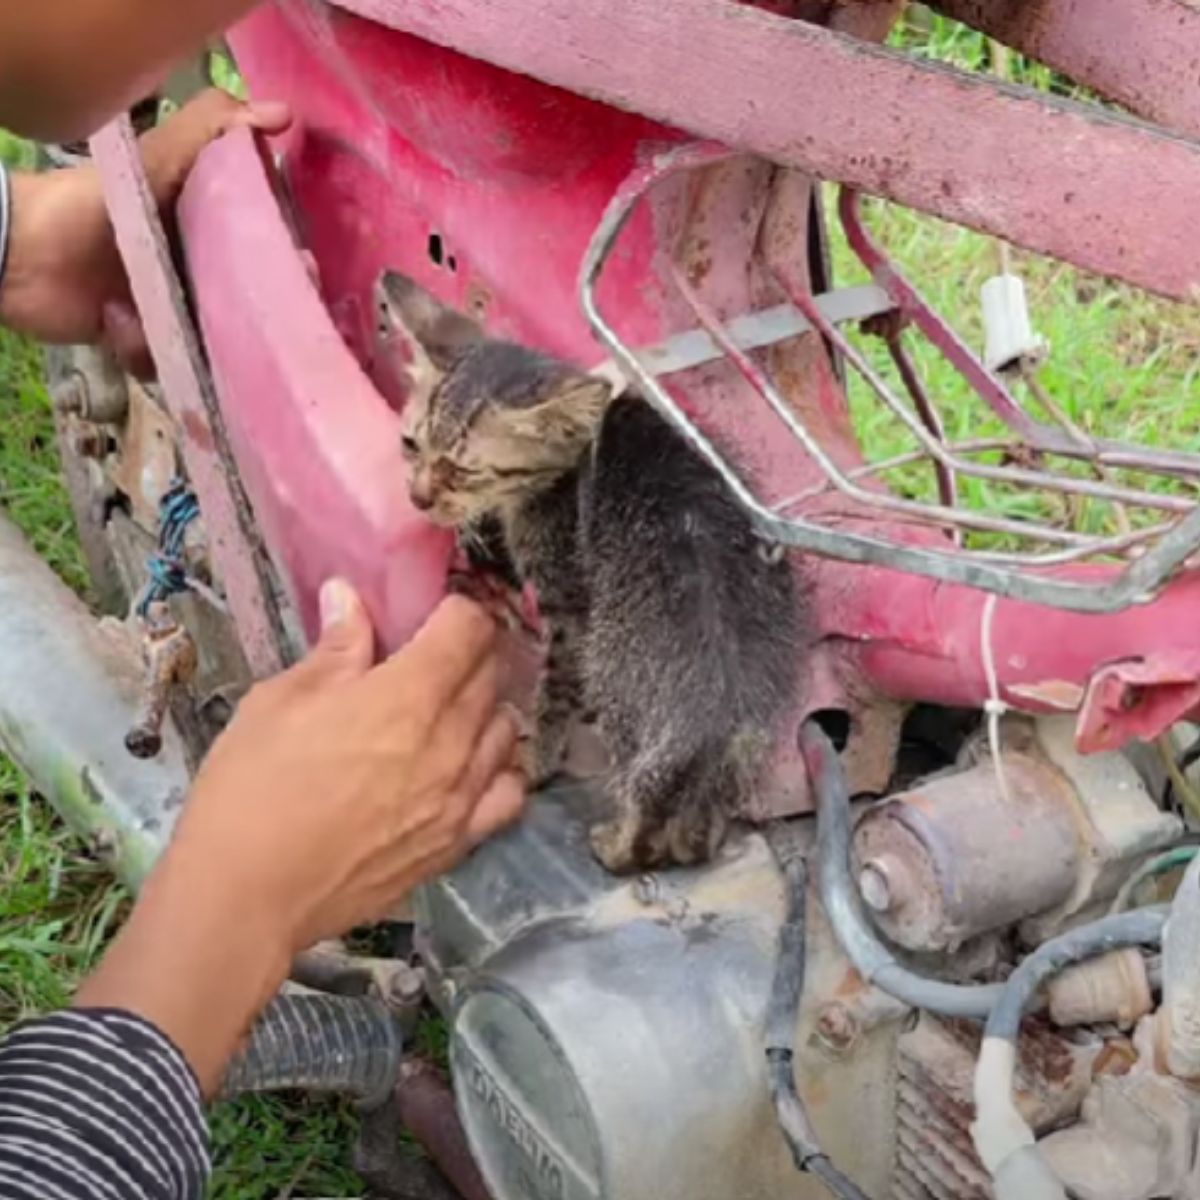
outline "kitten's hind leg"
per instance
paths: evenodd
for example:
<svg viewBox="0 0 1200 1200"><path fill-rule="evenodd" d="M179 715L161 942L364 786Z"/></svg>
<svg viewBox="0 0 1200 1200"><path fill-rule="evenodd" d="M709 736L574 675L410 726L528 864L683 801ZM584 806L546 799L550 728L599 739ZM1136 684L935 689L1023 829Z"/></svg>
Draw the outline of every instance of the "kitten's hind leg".
<svg viewBox="0 0 1200 1200"><path fill-rule="evenodd" d="M687 769L671 757L643 753L618 766L607 789L617 812L611 819L593 828L590 839L593 851L600 862L610 871L621 874L667 865L672 861L667 830L669 806L686 779Z"/></svg>
<svg viewBox="0 0 1200 1200"><path fill-rule="evenodd" d="M618 812L614 819L592 831L592 848L603 865L616 874L672 865L693 865L709 861L717 853L728 831L729 816L741 785L740 770L724 756L713 760L702 753L684 762L661 751L657 757L642 755L616 772L610 790Z"/></svg>
<svg viewBox="0 0 1200 1200"><path fill-rule="evenodd" d="M665 826L665 841L670 862L681 865L691 865L709 861L719 849L727 834L734 782L720 764L699 763L695 765L676 800L677 807L667 818Z"/></svg>

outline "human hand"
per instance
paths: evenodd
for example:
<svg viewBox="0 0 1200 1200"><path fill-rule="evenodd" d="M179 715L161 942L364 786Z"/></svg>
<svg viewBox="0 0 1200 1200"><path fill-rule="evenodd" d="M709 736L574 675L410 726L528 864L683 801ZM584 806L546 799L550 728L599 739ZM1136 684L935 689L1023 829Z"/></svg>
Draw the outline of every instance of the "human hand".
<svg viewBox="0 0 1200 1200"><path fill-rule="evenodd" d="M12 178L12 222L8 263L0 293L0 323L47 343L105 343L127 368L145 374L150 370L145 338L135 310L107 211L98 170L89 165L39 174L15 173ZM164 213L173 205L197 156L209 143L235 127L248 127L268 133L282 132L291 118L282 104L243 104L216 88L200 95L165 123L141 137L140 144L151 190Z"/></svg>
<svg viewBox="0 0 1200 1200"><path fill-rule="evenodd" d="M241 893L293 953L365 921L380 918L413 887L442 872L521 811L525 786L516 768L517 723L498 702L497 628L477 606L459 598L448 599L406 649L372 670L374 636L362 603L346 584L333 583L321 595L326 630L314 652L298 667L253 689L207 759L195 783L171 853L174 869L213 875L217 861L226 886Z"/></svg>
<svg viewBox="0 0 1200 1200"><path fill-rule="evenodd" d="M276 991L297 951L385 914L414 887L449 868L484 839L520 815L525 783L516 766L517 723L497 702L498 630L477 606L461 598L448 598L408 646L384 664L372 668L374 635L361 601L346 584L332 584L322 594L324 632L318 646L302 664L252 690L203 765L169 849L144 889L132 917L102 964L79 992L77 1005L129 1009L155 1023L180 1046L209 1094L218 1086L225 1065L253 1019Z"/></svg>

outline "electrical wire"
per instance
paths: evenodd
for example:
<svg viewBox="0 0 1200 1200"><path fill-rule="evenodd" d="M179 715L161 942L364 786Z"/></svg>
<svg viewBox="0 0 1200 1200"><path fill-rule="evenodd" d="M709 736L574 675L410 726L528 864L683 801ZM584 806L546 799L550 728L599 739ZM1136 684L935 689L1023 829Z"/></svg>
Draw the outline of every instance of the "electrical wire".
<svg viewBox="0 0 1200 1200"><path fill-rule="evenodd" d="M1176 846L1152 858L1146 862L1128 878L1116 895L1110 907L1110 913L1117 914L1129 908L1138 888L1146 881L1187 865L1200 854L1200 846Z"/></svg>
<svg viewBox="0 0 1200 1200"><path fill-rule="evenodd" d="M798 1169L822 1180L831 1193L840 1200L869 1200L866 1194L837 1168L822 1149L808 1113L795 1085L795 1034L800 1014L805 975L808 870L804 859L797 854L786 863L779 862L784 874L788 897L787 915L780 931L776 969L766 1015L765 1050L769 1086L779 1125Z"/></svg>

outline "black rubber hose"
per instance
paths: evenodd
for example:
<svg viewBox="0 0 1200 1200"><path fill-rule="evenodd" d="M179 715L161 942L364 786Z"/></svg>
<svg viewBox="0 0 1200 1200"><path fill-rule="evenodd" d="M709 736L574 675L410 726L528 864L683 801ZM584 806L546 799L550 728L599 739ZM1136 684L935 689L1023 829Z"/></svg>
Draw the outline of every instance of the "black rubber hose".
<svg viewBox="0 0 1200 1200"><path fill-rule="evenodd" d="M798 1169L820 1178L838 1200L870 1200L867 1196L835 1166L821 1148L807 1111L796 1089L794 1076L795 1034L799 1018L805 978L806 922L808 872L804 860L796 855L785 865L781 863L787 887L788 909L780 932L776 969L766 1016L765 1049L769 1086L779 1125Z"/></svg>
<svg viewBox="0 0 1200 1200"><path fill-rule="evenodd" d="M224 1097L285 1090L347 1093L367 1105L383 1102L396 1086L404 1046L399 1027L381 1003L356 997L341 997L316 994L280 995L269 1005L253 1029L248 1044L229 1066L222 1091Z"/></svg>

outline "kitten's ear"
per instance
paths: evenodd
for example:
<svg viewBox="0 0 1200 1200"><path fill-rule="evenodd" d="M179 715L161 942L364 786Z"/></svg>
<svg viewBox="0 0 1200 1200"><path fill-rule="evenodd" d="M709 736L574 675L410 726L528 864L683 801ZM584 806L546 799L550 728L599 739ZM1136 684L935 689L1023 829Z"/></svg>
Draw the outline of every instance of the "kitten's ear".
<svg viewBox="0 0 1200 1200"><path fill-rule="evenodd" d="M468 347L484 339L484 331L476 322L444 305L426 290L404 275L386 270L376 284L375 295L380 339L393 348L402 347L408 359L401 370L408 377L410 393L428 395Z"/></svg>
<svg viewBox="0 0 1200 1200"><path fill-rule="evenodd" d="M528 408L512 411L509 417L510 427L534 437L555 437L578 441L591 439L607 407L616 393L610 381L598 375L587 375L571 371L538 403Z"/></svg>

